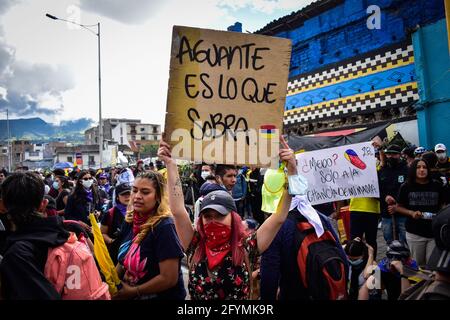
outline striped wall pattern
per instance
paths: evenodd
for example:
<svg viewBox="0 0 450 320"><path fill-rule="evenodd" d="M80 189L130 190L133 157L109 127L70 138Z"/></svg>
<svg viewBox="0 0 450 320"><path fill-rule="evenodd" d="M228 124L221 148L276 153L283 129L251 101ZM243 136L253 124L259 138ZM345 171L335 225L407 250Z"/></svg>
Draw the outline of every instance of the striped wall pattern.
<svg viewBox="0 0 450 320"><path fill-rule="evenodd" d="M289 126L312 121L329 120L346 116L371 112L395 106L399 107L409 105L418 100L417 84L414 71L414 60L412 44L403 43L367 54L316 72L289 79L284 118L284 125Z"/></svg>

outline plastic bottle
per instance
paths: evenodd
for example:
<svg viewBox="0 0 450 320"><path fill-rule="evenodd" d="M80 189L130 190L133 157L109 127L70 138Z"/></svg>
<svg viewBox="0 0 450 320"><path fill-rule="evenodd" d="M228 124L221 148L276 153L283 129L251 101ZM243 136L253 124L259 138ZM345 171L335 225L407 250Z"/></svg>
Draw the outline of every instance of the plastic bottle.
<svg viewBox="0 0 450 320"><path fill-rule="evenodd" d="M433 218L435 214L434 214L430 212L423 212L422 215L422 219L430 220L433 219Z"/></svg>

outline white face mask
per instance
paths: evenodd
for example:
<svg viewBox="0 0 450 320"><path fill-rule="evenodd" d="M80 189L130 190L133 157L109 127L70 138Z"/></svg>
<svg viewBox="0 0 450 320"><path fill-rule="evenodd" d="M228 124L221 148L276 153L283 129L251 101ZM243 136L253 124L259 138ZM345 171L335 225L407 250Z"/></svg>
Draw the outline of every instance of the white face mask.
<svg viewBox="0 0 450 320"><path fill-rule="evenodd" d="M207 177L211 175L212 174L208 171L202 171L201 174L201 176L203 180L206 180Z"/></svg>
<svg viewBox="0 0 450 320"><path fill-rule="evenodd" d="M436 153L438 159L440 160L444 160L448 157L447 156L446 152L438 152L440 153Z"/></svg>
<svg viewBox="0 0 450 320"><path fill-rule="evenodd" d="M84 188L89 189L90 189L93 183L93 180L91 179L87 180L83 180L82 185L83 183Z"/></svg>

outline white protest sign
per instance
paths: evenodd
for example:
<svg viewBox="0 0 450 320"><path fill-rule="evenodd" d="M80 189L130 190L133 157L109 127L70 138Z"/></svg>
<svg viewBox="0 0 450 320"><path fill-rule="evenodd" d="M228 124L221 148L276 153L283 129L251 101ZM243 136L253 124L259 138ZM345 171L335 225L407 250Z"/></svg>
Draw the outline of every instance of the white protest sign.
<svg viewBox="0 0 450 320"><path fill-rule="evenodd" d="M367 197L379 197L379 190L376 166L376 161L374 149L370 142L367 142L302 153L296 155L298 163L298 172L304 176L308 181L308 187L307 196L312 205L354 198Z"/></svg>

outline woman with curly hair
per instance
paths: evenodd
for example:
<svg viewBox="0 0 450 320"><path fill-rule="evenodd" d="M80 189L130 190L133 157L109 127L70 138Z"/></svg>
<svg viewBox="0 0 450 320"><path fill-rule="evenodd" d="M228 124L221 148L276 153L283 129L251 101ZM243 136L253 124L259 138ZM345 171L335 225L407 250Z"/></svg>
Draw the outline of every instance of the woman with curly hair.
<svg viewBox="0 0 450 320"><path fill-rule="evenodd" d="M146 172L139 175L134 182L131 193L130 203L133 209L126 215L126 222L121 231L123 240L119 250L119 259L118 270L122 280L122 288L112 299L168 299L173 300L184 299L186 294L181 273L181 260L184 256L182 248L176 232L171 212L169 208L168 199L162 175L157 172Z"/></svg>

